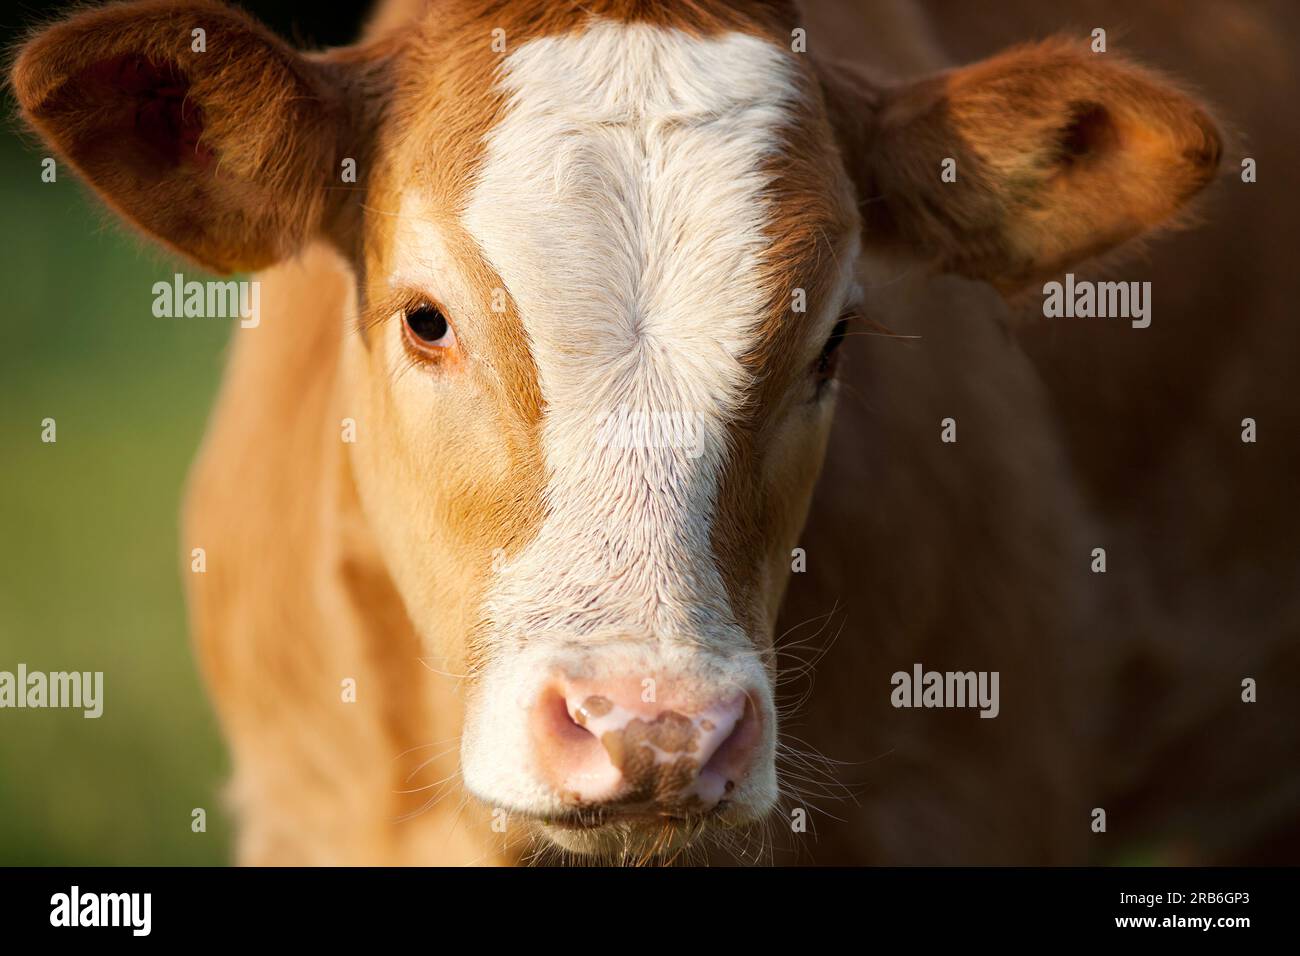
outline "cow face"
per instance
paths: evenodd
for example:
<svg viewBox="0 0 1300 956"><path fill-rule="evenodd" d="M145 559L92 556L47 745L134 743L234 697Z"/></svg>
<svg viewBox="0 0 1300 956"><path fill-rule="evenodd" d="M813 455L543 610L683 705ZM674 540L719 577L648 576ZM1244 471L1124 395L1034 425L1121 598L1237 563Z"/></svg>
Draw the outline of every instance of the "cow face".
<svg viewBox="0 0 1300 956"><path fill-rule="evenodd" d="M437 44L411 70L433 70L441 87L479 90L474 102L439 102L391 148L367 205L376 208L365 264L368 342L353 340L348 359L366 404L360 411L386 438L357 455L362 494L387 540L391 565L417 624L471 674L462 759L466 786L493 805L553 821L547 832L568 847L599 846L634 818L688 820L710 813L747 820L767 811L776 797L771 634L789 563L820 461L834 395L832 362L851 306L858 230L853 197L810 71L763 36L733 31L703 35L653 23L599 20L518 41L505 56L455 59ZM487 20L450 31L452 37L492 32ZM398 100L394 112L413 116L419 106ZM463 132L467 114L477 114L480 130Z"/></svg>
<svg viewBox="0 0 1300 956"><path fill-rule="evenodd" d="M411 618L433 652L467 677L462 759L465 786L483 801L531 821L552 841L580 852L624 848L637 839L663 849L705 825L748 823L768 812L777 797L772 627L824 450L835 393L836 351L860 302L854 273L862 253L901 256L1012 287L1168 221L1214 170L1219 140L1194 103L1135 68L1050 43L897 90L874 90L789 48L790 13L776 4L697 5L680 21L612 0L561 15L524 2L515 20L453 2L399 32L356 49L303 59L246 18L212 3L140 3L82 15L39 36L18 60L14 82L27 117L125 217L172 246L220 270L263 266L320 236L348 255L356 276L356 320L342 330L341 401L363 434L347 453L364 510ZM187 45L196 24L222 55L200 60ZM348 157L361 174L355 186L335 178ZM956 159L957 183L941 180L944 159Z"/></svg>

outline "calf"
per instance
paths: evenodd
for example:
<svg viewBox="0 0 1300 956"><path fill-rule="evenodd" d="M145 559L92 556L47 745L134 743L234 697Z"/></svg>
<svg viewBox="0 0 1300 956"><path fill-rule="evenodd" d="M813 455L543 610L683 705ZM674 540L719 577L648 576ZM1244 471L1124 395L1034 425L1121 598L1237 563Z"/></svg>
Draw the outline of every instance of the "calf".
<svg viewBox="0 0 1300 956"><path fill-rule="evenodd" d="M1066 819L1081 800L1066 649L1090 613L1070 574L1089 527L1031 365L1006 341L1004 295L1171 223L1218 172L1221 138L1207 111L1160 76L1063 39L1018 48L973 65L890 86L804 52L799 12L782 1L388 4L356 47L300 55L242 13L208 0L144 0L87 11L43 31L22 48L12 79L25 119L125 219L171 249L219 272L262 270L261 323L238 332L216 412L189 487L181 549L205 548L208 569L187 579L195 642L233 754L240 860L251 863L506 862L571 853L617 860L671 859L712 842L745 854L768 848L762 824L799 833L825 765L795 738L780 690L811 667L783 660L777 621L792 568L808 574L792 598L798 625L840 627L836 604L872 595L839 641L854 645L818 705L821 746L865 735L861 716L835 721L856 694L876 702L905 754L880 772L916 785L837 829L819 859L1060 860L1082 855ZM889 708L888 672L940 661L934 635L968 630L961 669L1000 671L1004 698L997 720L944 712L904 725ZM945 552L978 535L988 559L966 569L964 604L943 600ZM895 50L917 47L904 4L883 6L877 32ZM801 536L839 405L839 420L813 526ZM958 800L982 807L978 824L950 812ZM939 440L945 418L961 429L957 444Z"/></svg>

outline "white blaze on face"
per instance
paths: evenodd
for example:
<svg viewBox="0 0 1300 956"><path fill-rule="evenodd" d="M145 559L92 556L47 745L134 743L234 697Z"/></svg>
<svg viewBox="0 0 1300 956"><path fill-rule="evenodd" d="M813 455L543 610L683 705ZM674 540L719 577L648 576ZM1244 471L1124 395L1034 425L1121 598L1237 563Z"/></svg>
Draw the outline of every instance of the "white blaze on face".
<svg viewBox="0 0 1300 956"><path fill-rule="evenodd" d="M517 780L526 707L549 670L559 664L593 673L621 666L620 642L658 648L664 672L644 676L691 682L763 682L750 641L737 627L710 543L711 528L726 451L726 423L752 386L739 358L753 346L768 298L758 278L769 215L765 162L777 149L798 91L784 50L755 37L735 33L707 39L655 26L596 20L585 32L527 41L503 61L499 79L509 98L503 119L487 138L486 158L462 219L516 302L538 370L545 406L542 441L548 475L545 518L537 536L500 573L487 605L496 649L483 677L481 713L471 713L466 736L466 778L473 790L525 800Z"/></svg>

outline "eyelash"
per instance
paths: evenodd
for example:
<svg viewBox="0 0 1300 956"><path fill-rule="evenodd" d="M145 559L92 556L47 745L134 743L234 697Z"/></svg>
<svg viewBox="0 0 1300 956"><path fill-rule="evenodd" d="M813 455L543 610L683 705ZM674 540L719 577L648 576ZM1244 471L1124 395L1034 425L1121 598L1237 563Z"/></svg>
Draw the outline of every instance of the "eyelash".
<svg viewBox="0 0 1300 956"><path fill-rule="evenodd" d="M842 314L837 321L813 364L812 371L816 384L815 400L821 399L834 381L838 363L838 356L843 342L846 337L849 324L855 316L853 312L849 311Z"/></svg>
<svg viewBox="0 0 1300 956"><path fill-rule="evenodd" d="M846 314L840 317L832 329L817 359L816 370L819 375L827 376L834 373L834 361L846 335L849 318Z"/></svg>

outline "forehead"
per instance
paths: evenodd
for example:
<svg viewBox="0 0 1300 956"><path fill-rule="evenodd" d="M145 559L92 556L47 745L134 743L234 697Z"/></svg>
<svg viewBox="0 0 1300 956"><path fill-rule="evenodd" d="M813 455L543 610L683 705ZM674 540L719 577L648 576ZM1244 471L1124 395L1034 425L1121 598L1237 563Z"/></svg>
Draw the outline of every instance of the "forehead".
<svg viewBox="0 0 1300 956"><path fill-rule="evenodd" d="M705 338L738 356L806 325L789 308L795 286L814 304L836 285L856 220L851 191L836 156L816 85L803 58L750 22L675 23L585 15L570 22L501 28L506 52L492 52L485 18L451 29L483 41L456 43L431 72L425 111L404 103L396 112L406 147L401 206L441 222L496 278L534 334L544 318L585 320L587 336L599 320L609 320L618 339Z"/></svg>
<svg viewBox="0 0 1300 956"><path fill-rule="evenodd" d="M605 367L623 360L654 376L653 362L683 370L694 365L710 374L678 377L676 401L697 404L733 393L741 372L733 359L746 352L766 303L761 276L771 210L764 160L778 152L784 120L797 94L789 69L773 46L743 33L702 40L656 26L597 22L584 32L530 41L504 61L500 81L507 94L506 114L489 135L484 159L461 220L509 290L538 351L545 393L562 391L566 360Z"/></svg>

